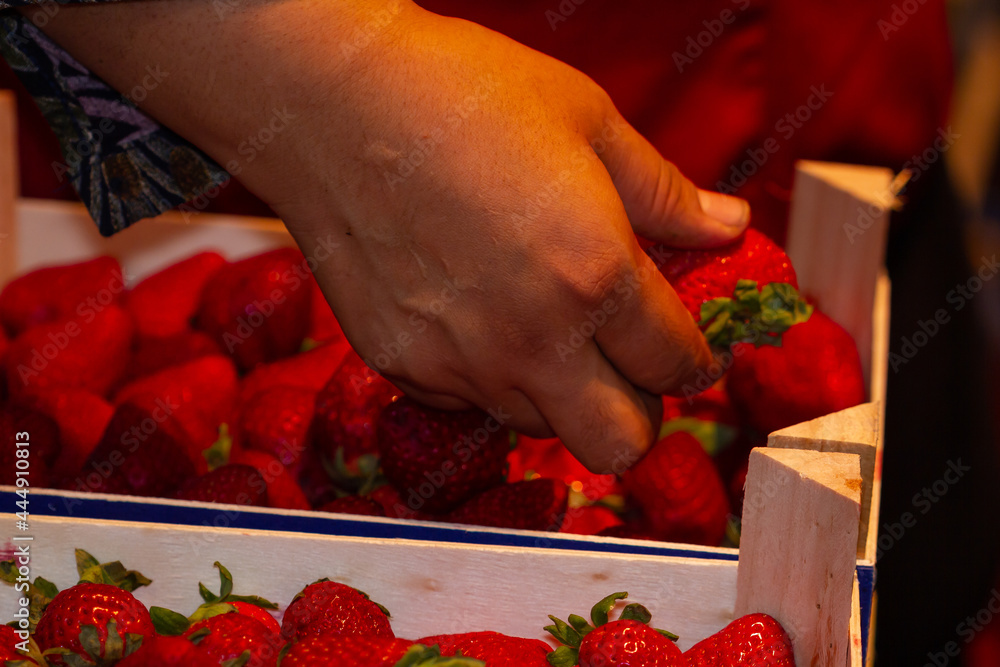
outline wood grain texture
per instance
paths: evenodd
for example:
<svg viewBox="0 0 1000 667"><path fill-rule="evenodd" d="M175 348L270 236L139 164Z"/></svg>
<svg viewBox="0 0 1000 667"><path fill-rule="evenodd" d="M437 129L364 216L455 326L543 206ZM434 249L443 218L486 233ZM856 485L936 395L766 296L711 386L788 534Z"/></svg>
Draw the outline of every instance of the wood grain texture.
<svg viewBox="0 0 1000 667"><path fill-rule="evenodd" d="M745 499L737 585L736 616L759 611L770 614L782 624L791 637L798 667L827 667L846 664L849 654L853 583L855 579L856 549L861 493L860 459L854 454L788 449L757 448L751 452Z"/></svg>

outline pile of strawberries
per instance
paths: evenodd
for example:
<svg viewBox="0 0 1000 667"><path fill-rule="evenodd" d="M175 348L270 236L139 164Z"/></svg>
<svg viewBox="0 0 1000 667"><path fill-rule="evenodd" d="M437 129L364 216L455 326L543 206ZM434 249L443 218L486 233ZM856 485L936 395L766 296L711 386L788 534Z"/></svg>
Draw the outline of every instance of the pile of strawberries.
<svg viewBox="0 0 1000 667"><path fill-rule="evenodd" d="M679 637L650 627L651 614L641 604L627 604L615 621L608 615L628 593L614 593L593 606L590 621L572 614L566 622L550 616L554 624L545 628L562 645L555 650L545 641L508 636L491 630L429 636L414 641L395 637L388 610L351 586L325 579L309 584L290 601L276 621L277 605L259 596L234 594L232 574L217 561L221 582L218 595L199 583L203 603L188 616L165 608L144 606L131 592L152 582L118 562L102 563L84 550L75 551L80 582L62 591L40 576L28 585L29 616L0 627L0 663L6 667L52 666L187 667L525 667L795 667L791 642L779 623L763 613L743 616L682 654L674 643ZM19 576L14 561L0 561L0 578L13 585Z"/></svg>
<svg viewBox="0 0 1000 667"><path fill-rule="evenodd" d="M773 430L857 404L866 398L859 359L851 336L798 294L794 269L779 247L752 229L731 245L715 250L674 250L651 245L647 250L718 351L718 364L678 397L665 397L661 439L641 461L619 475L596 475L581 467L557 440L536 440L507 432L501 415L478 411L444 412L427 408L406 397L353 353L300 252L287 247L231 263L211 251L195 255L127 287L119 262L110 257L33 271L12 281L0 293L0 358L6 382L0 384L0 431L31 433L31 486L331 512L718 545L735 539L747 456ZM14 438L4 438L0 452L0 483L14 483Z"/></svg>

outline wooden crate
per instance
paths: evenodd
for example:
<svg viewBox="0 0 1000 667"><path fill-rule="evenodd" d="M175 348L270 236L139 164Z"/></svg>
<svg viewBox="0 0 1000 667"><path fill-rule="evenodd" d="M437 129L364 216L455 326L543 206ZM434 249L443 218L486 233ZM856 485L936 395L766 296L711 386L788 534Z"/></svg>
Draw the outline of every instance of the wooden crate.
<svg viewBox="0 0 1000 667"><path fill-rule="evenodd" d="M885 200L890 172L810 163L799 169L788 251L799 270L802 287L861 344L872 402L770 435L768 450L754 450L747 489L751 510L744 523L744 551L596 537L584 537L412 522L38 490L32 493L32 571L66 587L76 580L71 548L83 547L103 559L120 559L146 573L155 583L138 594L145 602L185 610L198 603L195 581L213 581L212 561L221 560L234 572L239 586L286 604L304 583L325 575L358 586L391 608L397 633L403 636L489 628L523 636L541 637L547 614L579 613L611 591L626 590L651 609L658 626L677 631L685 648L724 626L738 614L757 609L774 614L794 635L799 665L860 665L869 640L877 531L887 355L889 283L881 267L887 213L883 210L864 229L863 247L845 231L857 213ZM292 242L279 221L172 212L136 225L110 239L101 238L82 205L60 202L15 200L13 186L0 190L0 284L30 269L108 254L118 256L130 284L200 249L217 249L232 260ZM10 183L13 130L9 115L0 112L0 188ZM0 590L0 616L11 616L16 601L8 588ZM0 503L10 508L13 537L14 491L0 487ZM822 268L836 264L845 281L829 282Z"/></svg>

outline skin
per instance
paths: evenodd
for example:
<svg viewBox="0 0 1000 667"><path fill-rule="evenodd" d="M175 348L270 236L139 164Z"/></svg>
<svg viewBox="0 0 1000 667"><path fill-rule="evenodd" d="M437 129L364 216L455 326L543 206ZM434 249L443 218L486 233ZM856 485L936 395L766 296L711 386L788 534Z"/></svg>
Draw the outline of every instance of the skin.
<svg viewBox="0 0 1000 667"><path fill-rule="evenodd" d="M279 214L307 257L316 255L324 238L336 246L315 275L356 350L405 392L436 407L494 409L515 429L538 437L554 433L593 471L624 470L652 444L661 417L659 393L677 393L712 361L709 349L679 299L637 244L635 234L676 247L713 247L740 235L750 218L744 201L698 190L622 119L603 89L570 67L470 22L433 15L408 2L383 0L149 0L91 6L65 6L43 27L49 35L118 90L131 91L157 64L167 73L138 106L197 145L222 165L238 164L240 180ZM262 136L278 109L288 112L282 129Z"/></svg>

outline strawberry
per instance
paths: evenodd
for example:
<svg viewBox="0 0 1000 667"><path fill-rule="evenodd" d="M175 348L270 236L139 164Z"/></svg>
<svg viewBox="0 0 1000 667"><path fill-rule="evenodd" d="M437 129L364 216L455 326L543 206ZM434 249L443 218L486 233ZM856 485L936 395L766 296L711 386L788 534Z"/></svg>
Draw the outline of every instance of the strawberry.
<svg viewBox="0 0 1000 667"><path fill-rule="evenodd" d="M702 304L719 297L731 297L740 279L754 280L761 287L770 283L784 283L798 289L797 277L789 259L782 249L765 235L753 229L748 229L743 235L729 244L714 248L702 249L665 249L660 246L648 247L647 252L696 320L700 320Z"/></svg>
<svg viewBox="0 0 1000 667"><path fill-rule="evenodd" d="M0 665L4 665L4 667L23 667L36 666L39 664L26 654L17 649L18 645L28 641L29 637L26 632L23 638L13 627L3 624L0 628Z"/></svg>
<svg viewBox="0 0 1000 667"><path fill-rule="evenodd" d="M19 477L24 477L32 487L41 487L48 486L51 480L51 471L56 462L61 450L58 425L46 415L31 409L15 405L5 405L0 408L0 432L4 440L0 443L0 484L15 485ZM23 469L18 467L17 462L21 460L17 453L27 454L27 465ZM28 475L17 475L18 471L25 472ZM26 443L22 447L16 443Z"/></svg>
<svg viewBox="0 0 1000 667"><path fill-rule="evenodd" d="M316 392L299 387L278 385L258 393L242 405L234 439L243 448L265 452L272 455L292 470L299 470L301 457L308 445L308 434L313 417Z"/></svg>
<svg viewBox="0 0 1000 667"><path fill-rule="evenodd" d="M171 337L187 330L198 308L202 290L207 280L227 262L222 256L214 252L202 252L175 263L139 282L126 296L125 306L132 317L139 335L145 337Z"/></svg>
<svg viewBox="0 0 1000 667"><path fill-rule="evenodd" d="M584 535L596 535L607 529L623 525L623 520L616 512L605 506L596 504L573 508L568 511L560 529L564 533Z"/></svg>
<svg viewBox="0 0 1000 667"><path fill-rule="evenodd" d="M117 663L118 667L219 667L219 662L204 650L185 638L173 636L152 635L143 642L141 647L136 651Z"/></svg>
<svg viewBox="0 0 1000 667"><path fill-rule="evenodd" d="M463 657L482 660L490 667L550 667L547 658L552 648L541 640L513 637L490 631L431 636L417 640L418 644L431 647L438 646L442 656L454 656L459 654Z"/></svg>
<svg viewBox="0 0 1000 667"><path fill-rule="evenodd" d="M774 618L762 613L754 613L736 619L719 632L701 641L684 653L687 663L691 667L795 667L795 661L791 641L783 628Z"/></svg>
<svg viewBox="0 0 1000 667"><path fill-rule="evenodd" d="M251 616L239 613L225 613L197 621L182 635L195 643L219 663L238 658L247 650L250 659L245 663L246 667L276 667L278 655L284 643L279 633L272 630Z"/></svg>
<svg viewBox="0 0 1000 667"><path fill-rule="evenodd" d="M675 643L677 636L652 628L648 624L652 616L646 608L638 604L630 604L625 607L617 620L609 621L608 614L618 601L627 597L627 593L614 593L597 603L591 610L591 623L579 616L571 615L568 624L550 615L554 625L544 628L564 645L549 655L548 660L553 667L570 667L576 665L580 667L688 667L684 656Z"/></svg>
<svg viewBox="0 0 1000 667"><path fill-rule="evenodd" d="M764 434L856 405L864 401L866 395L863 372L855 343L845 330L817 309L808 320L793 326L784 333L781 346L763 346L759 348L740 342L733 350L733 363L727 379L727 388L734 404L752 427Z"/></svg>
<svg viewBox="0 0 1000 667"><path fill-rule="evenodd" d="M180 485L173 496L179 499L193 501L258 506L268 506L267 482L253 466L237 464L227 464L200 476L188 479Z"/></svg>
<svg viewBox="0 0 1000 667"><path fill-rule="evenodd" d="M120 264L114 258L106 256L80 263L42 268L20 276L6 285L0 294L0 323L11 336L15 336L31 327L98 311L118 301L125 289L125 283Z"/></svg>
<svg viewBox="0 0 1000 667"><path fill-rule="evenodd" d="M256 604L239 600L235 600L226 602L235 608L236 612L250 617L256 620L262 624L269 630L276 635L280 635L281 631L281 626L274 617L264 608Z"/></svg>
<svg viewBox="0 0 1000 667"><path fill-rule="evenodd" d="M207 356L219 356L223 353L213 339L203 332L191 330L184 330L167 336L145 336L137 337L128 370L126 381L131 381L148 376L168 368L186 363Z"/></svg>
<svg viewBox="0 0 1000 667"><path fill-rule="evenodd" d="M271 455L258 451L248 451L233 449L229 462L235 464L242 464L254 467L266 482L268 503L270 507L297 510L306 510L311 509L311 505L290 471L279 461Z"/></svg>
<svg viewBox="0 0 1000 667"><path fill-rule="evenodd" d="M366 594L341 583L323 579L305 587L286 608L282 620L282 635L288 640L299 640L312 635L362 635L393 638L394 634L389 623L389 614L385 608L370 600Z"/></svg>
<svg viewBox="0 0 1000 667"><path fill-rule="evenodd" d="M448 522L514 529L544 531L558 531L567 512L568 489L562 481L543 478L538 478L499 486L477 495L445 516Z"/></svg>
<svg viewBox="0 0 1000 667"><path fill-rule="evenodd" d="M398 519L423 520L441 520L435 515L414 510L405 504L399 492L389 484L384 484L372 490L367 496L381 506L385 516Z"/></svg>
<svg viewBox="0 0 1000 667"><path fill-rule="evenodd" d="M61 446L56 464L57 473L71 474L77 471L99 442L114 412L114 407L100 396L81 389L50 389L39 391L22 399L22 404L47 416L58 424L58 438Z"/></svg>
<svg viewBox="0 0 1000 667"><path fill-rule="evenodd" d="M368 497L349 495L331 501L317 508L320 511L355 515L384 517L386 514L382 506L377 502Z"/></svg>
<svg viewBox="0 0 1000 667"><path fill-rule="evenodd" d="M142 638L152 635L154 631L149 612L131 593L112 584L84 582L59 592L46 607L37 625L34 638L43 651L55 648L64 648L86 659L110 660L121 657L122 645L129 635L137 635ZM58 654L46 656L51 666L72 664Z"/></svg>
<svg viewBox="0 0 1000 667"><path fill-rule="evenodd" d="M77 388L105 396L124 374L128 362L132 336L132 321L122 309L110 306L97 311L89 311L84 315L55 321L34 327L26 331L11 343L6 362L8 392L13 397L28 394L38 390L52 388Z"/></svg>
<svg viewBox="0 0 1000 667"><path fill-rule="evenodd" d="M390 382L367 366L353 350L348 352L340 366L316 396L315 415L311 437L321 455L329 462L342 461L348 474L357 472L358 460L361 456L377 454L376 422L381 411L401 394Z"/></svg>
<svg viewBox="0 0 1000 667"><path fill-rule="evenodd" d="M318 284L314 284L311 292L310 323L306 338L319 343L346 341L345 336L328 302L320 289Z"/></svg>
<svg viewBox="0 0 1000 667"><path fill-rule="evenodd" d="M482 665L482 663L471 661L440 662L433 659L440 654L425 647L415 646L411 641L393 638L366 636L328 636L310 636L294 644L282 660L281 667L315 667L321 665L334 665L338 667L393 667L400 664L415 667L434 665L442 667L452 667ZM408 662L403 662L405 655Z"/></svg>
<svg viewBox="0 0 1000 667"><path fill-rule="evenodd" d="M607 495L620 493L621 489L616 476L612 474L598 474L591 472L578 461L558 438L535 439L518 433L516 446L508 455L508 481L512 482L539 477L544 477L562 480L568 486L581 493L589 500L597 500Z"/></svg>
<svg viewBox="0 0 1000 667"><path fill-rule="evenodd" d="M197 327L212 336L224 351L232 356L241 370L249 370L260 364L292 355L299 350L309 325L312 283L302 255L296 248L281 248L224 266L212 275L205 283L197 313Z"/></svg>
<svg viewBox="0 0 1000 667"><path fill-rule="evenodd" d="M280 385L299 387L317 392L323 388L337 370L350 350L349 346L345 343L340 344L328 343L294 356L267 364L261 364L244 376L240 383L238 399L239 404L243 405L257 393L273 386Z"/></svg>
<svg viewBox="0 0 1000 667"><path fill-rule="evenodd" d="M697 439L688 433L679 430L658 441L641 460L621 477L631 496L637 500L655 535L661 540L718 546L724 536L729 506L725 488L717 470Z"/></svg>
<svg viewBox="0 0 1000 667"><path fill-rule="evenodd" d="M406 397L402 397L385 408L379 415L376 428L380 458L385 476L403 495L411 509L440 513L453 509L475 495L502 483L509 446L508 432L494 416L477 410L448 412L425 407Z"/></svg>
<svg viewBox="0 0 1000 667"><path fill-rule="evenodd" d="M195 474L195 467L186 456L184 448L163 427L162 414L152 413L129 402L118 406L100 442L90 455L76 480L76 489L81 491L118 492L125 489L132 495L164 497L171 495L182 482Z"/></svg>

